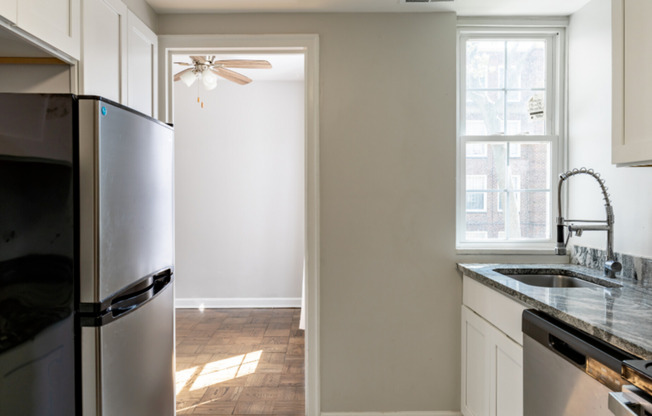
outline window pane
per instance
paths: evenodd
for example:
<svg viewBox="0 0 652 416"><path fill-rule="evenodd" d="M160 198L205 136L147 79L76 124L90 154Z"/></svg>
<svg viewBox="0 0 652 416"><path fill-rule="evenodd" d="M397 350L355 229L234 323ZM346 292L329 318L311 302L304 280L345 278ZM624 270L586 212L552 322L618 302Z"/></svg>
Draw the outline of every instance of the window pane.
<svg viewBox="0 0 652 416"><path fill-rule="evenodd" d="M504 88L505 43L504 41L481 40L471 40L466 42L466 81L467 89Z"/></svg>
<svg viewBox="0 0 652 416"><path fill-rule="evenodd" d="M516 89L546 88L546 42L542 40L519 40L517 41L507 41L507 89Z"/></svg>
<svg viewBox="0 0 652 416"><path fill-rule="evenodd" d="M466 147L466 175L467 179L466 190L489 189L504 189L504 178L505 178L507 146L506 142L501 142L481 143L482 145L486 146L486 157L480 158L473 156L476 147L479 143L475 142L467 142ZM480 188L476 187L470 187L469 178L475 177L480 175L485 178L484 187ZM471 184L477 184L476 181Z"/></svg>
<svg viewBox="0 0 652 416"><path fill-rule="evenodd" d="M468 143L466 150L466 158L477 158L481 157L486 158L487 156L487 143Z"/></svg>
<svg viewBox="0 0 652 416"><path fill-rule="evenodd" d="M466 115L465 135L491 135L504 133L505 128L504 123L505 116L504 111L504 91L467 91L466 100L466 107L465 111Z"/></svg>
<svg viewBox="0 0 652 416"><path fill-rule="evenodd" d="M519 181L520 189L527 190L537 189L540 190L550 189L550 157L551 147L549 142L509 142L510 150L509 169L511 177L520 177ZM512 148L517 146L520 150L519 157L512 157Z"/></svg>
<svg viewBox="0 0 652 416"><path fill-rule="evenodd" d="M542 98L544 93L540 91L539 92L528 90L524 91L507 91L507 112L506 135L542 135L546 134L545 129L545 114L538 115L531 117L529 109L529 101L535 96ZM545 99L544 102L545 109Z"/></svg>
<svg viewBox="0 0 652 416"><path fill-rule="evenodd" d="M487 197L491 200L488 205L495 207L484 212L466 212L466 238L470 241L480 241L501 240L505 240L505 226L504 215L502 212L498 212L495 208L497 204L495 197L499 193L487 193Z"/></svg>
<svg viewBox="0 0 652 416"><path fill-rule="evenodd" d="M550 192L515 192L510 201L516 200L520 201L520 209L516 210L510 209L510 213L515 213L514 220L510 222L510 238L515 239L546 239L550 238L550 226L549 222L550 216Z"/></svg>
<svg viewBox="0 0 652 416"><path fill-rule="evenodd" d="M466 209L468 213L470 211L475 212L482 212L486 211L486 201L487 193L475 192L467 192L466 203Z"/></svg>

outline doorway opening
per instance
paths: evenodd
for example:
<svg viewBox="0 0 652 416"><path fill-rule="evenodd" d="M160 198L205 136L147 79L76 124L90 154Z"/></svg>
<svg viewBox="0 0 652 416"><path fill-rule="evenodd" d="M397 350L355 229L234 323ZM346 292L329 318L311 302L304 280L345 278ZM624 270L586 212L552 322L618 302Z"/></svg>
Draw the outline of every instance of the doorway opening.
<svg viewBox="0 0 652 416"><path fill-rule="evenodd" d="M318 279L317 82L317 36L276 36L255 37L205 36L162 36L159 59L164 59L165 97L162 103L168 122L175 124L177 153L176 168L176 253L177 306L178 310L178 356L184 356L177 369L177 390L195 400L195 404L182 403L181 407L204 406L215 414L230 413L228 406L240 406L240 410L251 411L247 406L274 406L270 403L251 401L257 395L271 395L279 406L288 406L284 414L297 414L297 395L305 384L305 414L318 414ZM210 56L211 60L242 59L267 59L284 74L262 69L236 69L254 81L245 87L222 79L210 90L199 79L192 85L174 85L172 77L184 67L177 64L190 56ZM305 312L305 341L299 328L299 310ZM278 398L270 391L261 389L276 385L281 387ZM202 311L201 319L193 321L188 311ZM305 358L305 374L297 374ZM194 279L200 288L185 285Z"/></svg>

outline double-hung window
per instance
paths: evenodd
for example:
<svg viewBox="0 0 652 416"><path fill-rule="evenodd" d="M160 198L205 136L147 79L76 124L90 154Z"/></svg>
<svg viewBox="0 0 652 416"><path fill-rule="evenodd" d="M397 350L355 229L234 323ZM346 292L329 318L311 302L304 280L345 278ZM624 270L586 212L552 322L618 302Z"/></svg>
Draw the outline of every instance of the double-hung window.
<svg viewBox="0 0 652 416"><path fill-rule="evenodd" d="M523 249L552 248L553 212L556 201L555 178L561 167L561 157L563 125L562 61L563 29L519 28L510 29L459 29L459 79L457 218L457 249L525 248Z"/></svg>

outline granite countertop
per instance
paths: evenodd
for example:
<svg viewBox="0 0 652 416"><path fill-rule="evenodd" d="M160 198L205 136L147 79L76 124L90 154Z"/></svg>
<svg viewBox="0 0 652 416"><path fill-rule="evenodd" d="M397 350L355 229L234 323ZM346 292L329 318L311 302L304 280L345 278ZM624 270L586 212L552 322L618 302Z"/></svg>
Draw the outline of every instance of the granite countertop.
<svg viewBox="0 0 652 416"><path fill-rule="evenodd" d="M540 265L530 264L458 264L458 268L463 274L499 291L531 308L540 310L571 325L643 359L652 359L652 288L634 280L620 278L612 279L606 278L602 272L582 266L569 264ZM498 273L493 269L533 269L548 270L561 269L587 275L591 281L620 285L612 288L549 288L530 286Z"/></svg>

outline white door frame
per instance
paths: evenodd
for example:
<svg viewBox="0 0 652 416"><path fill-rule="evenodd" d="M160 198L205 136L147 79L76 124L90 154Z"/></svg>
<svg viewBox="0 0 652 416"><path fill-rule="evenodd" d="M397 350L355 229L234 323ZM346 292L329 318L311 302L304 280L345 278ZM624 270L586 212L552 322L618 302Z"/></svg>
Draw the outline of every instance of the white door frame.
<svg viewBox="0 0 652 416"><path fill-rule="evenodd" d="M320 332L319 305L319 253L319 118L319 37L315 34L299 34L296 35L159 35L159 62L164 64L159 66L159 94L159 107L162 111L162 117L166 123L173 123L173 88L172 69L173 55L202 55L221 52L238 53L303 53L305 58L305 256L305 306L306 310L305 355L306 416L320 416L320 375L319 336Z"/></svg>

